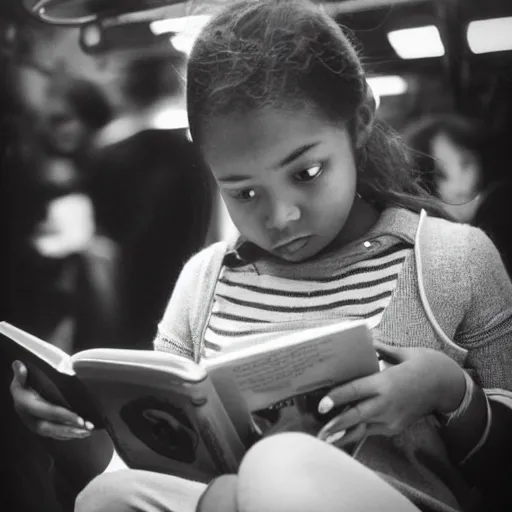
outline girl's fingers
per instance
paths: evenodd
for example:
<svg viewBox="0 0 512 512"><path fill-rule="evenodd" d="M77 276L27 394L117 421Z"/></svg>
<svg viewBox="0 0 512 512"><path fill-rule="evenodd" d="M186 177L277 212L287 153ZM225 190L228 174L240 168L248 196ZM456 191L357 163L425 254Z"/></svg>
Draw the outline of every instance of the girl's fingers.
<svg viewBox="0 0 512 512"><path fill-rule="evenodd" d="M17 405L20 411L24 414L46 421L59 424L69 424L81 428L85 426L85 421L75 413L63 407L54 405L42 398L42 397L32 390L25 390L25 396L21 397Z"/></svg>
<svg viewBox="0 0 512 512"><path fill-rule="evenodd" d="M59 424L44 420L37 423L36 430L37 433L42 436L60 440L64 440L83 439L89 437L92 432L84 428L79 428L68 425Z"/></svg>
<svg viewBox="0 0 512 512"><path fill-rule="evenodd" d="M396 435L396 432L392 431L390 428L385 425L381 423L375 423L377 424L372 424L368 426L367 431L367 436L383 436L390 437Z"/></svg>
<svg viewBox="0 0 512 512"><path fill-rule="evenodd" d="M11 386L11 394L13 398L15 408L30 428L35 429L40 420L60 424L67 424L79 428L85 428L86 422L76 414L63 407L57 406L45 400L36 392L26 385L26 367L17 361L13 364L14 376ZM87 428L92 430L93 426L89 424Z"/></svg>
<svg viewBox="0 0 512 512"><path fill-rule="evenodd" d="M54 423L69 424L81 428L85 426L85 421L73 412L63 407L50 403L31 389L25 389L23 394L19 396L16 402L16 406L23 414Z"/></svg>
<svg viewBox="0 0 512 512"><path fill-rule="evenodd" d="M340 448L344 448L348 446L356 444L362 441L364 437L377 436L385 436L389 437L395 435L389 428L382 424L371 424L361 423L354 427L349 429L336 432L333 432L322 440L326 441L328 444L332 444Z"/></svg>
<svg viewBox="0 0 512 512"><path fill-rule="evenodd" d="M331 390L320 402L318 406L318 412L321 414L325 414L332 410L335 407L352 404L352 403L361 401L371 396L378 394L378 386L377 386L380 374L376 374L371 376L355 380Z"/></svg>
<svg viewBox="0 0 512 512"><path fill-rule="evenodd" d="M79 428L85 427L85 421L75 413L65 408L51 404L38 396L34 401L34 415L48 421L63 424L70 424Z"/></svg>
<svg viewBox="0 0 512 512"><path fill-rule="evenodd" d="M367 425L363 423L358 425L355 427L346 431L345 435L339 440L341 441L336 442L336 446L342 448L354 444L356 444L363 440L364 437L367 436L368 429ZM329 440L326 441L329 442Z"/></svg>
<svg viewBox="0 0 512 512"><path fill-rule="evenodd" d="M342 431L346 431L350 429L374 420L378 412L377 405L374 400L367 400L356 404L334 418L322 428L318 436L321 439L326 440L332 433L336 433Z"/></svg>
<svg viewBox="0 0 512 512"><path fill-rule="evenodd" d="M12 363L12 367L14 375L13 380L10 387L26 387L27 370L24 364L20 361L17 360Z"/></svg>
<svg viewBox="0 0 512 512"><path fill-rule="evenodd" d="M374 347L377 351L381 358L386 362L393 364L398 364L404 361L407 357L407 353L406 349L401 348L387 345L379 341L374 341Z"/></svg>
<svg viewBox="0 0 512 512"><path fill-rule="evenodd" d="M389 437L395 435L392 431L383 424L379 423L373 424L369 424L361 423L355 427L346 431L346 433L337 444L338 447L343 448L350 445L359 443L364 437L379 436L384 436Z"/></svg>

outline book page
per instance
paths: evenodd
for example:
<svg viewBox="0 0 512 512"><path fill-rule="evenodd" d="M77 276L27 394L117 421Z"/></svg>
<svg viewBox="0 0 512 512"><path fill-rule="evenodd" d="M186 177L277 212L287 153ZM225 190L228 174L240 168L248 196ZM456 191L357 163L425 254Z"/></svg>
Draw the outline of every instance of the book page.
<svg viewBox="0 0 512 512"><path fill-rule="evenodd" d="M171 376L175 375L180 377L189 381L199 381L203 380L207 377L205 369L190 359L180 355L176 354L150 350L139 350L104 348L95 348L82 351L73 356L73 360L75 364L95 364L99 366L104 365L111 367L115 366L138 369L152 370L156 372L167 372Z"/></svg>
<svg viewBox="0 0 512 512"><path fill-rule="evenodd" d="M223 387L235 386L247 403L251 411L261 410L289 398L358 378L378 371L378 361L373 345L370 331L364 323L355 323L351 326L344 325L341 331L325 330L311 330L310 334L317 336L307 339L307 332L302 333L301 339L293 345L293 338L287 337L285 343L278 339L273 343L263 343L265 351L241 351L236 358L232 352L227 358L217 357L209 361L208 371L221 396Z"/></svg>
<svg viewBox="0 0 512 512"><path fill-rule="evenodd" d="M325 345L321 346L319 342L312 341L307 345L303 345L289 349L278 350L263 357L256 358L252 361L242 362L232 367L232 372L239 387L242 392L250 391L254 393L271 392L276 389L294 386L294 382L301 380L307 372L311 373L314 367L318 367L335 355L330 347ZM317 385L319 381L304 386L307 389L297 391L305 391L313 385ZM327 383L332 381L328 378Z"/></svg>
<svg viewBox="0 0 512 512"><path fill-rule="evenodd" d="M17 346L12 346L12 352L20 354L27 353L31 354L58 371L72 376L74 373L70 356L60 349L44 341L29 333L6 322L0 322L0 333L14 342ZM2 343L6 343L6 340L2 340Z"/></svg>

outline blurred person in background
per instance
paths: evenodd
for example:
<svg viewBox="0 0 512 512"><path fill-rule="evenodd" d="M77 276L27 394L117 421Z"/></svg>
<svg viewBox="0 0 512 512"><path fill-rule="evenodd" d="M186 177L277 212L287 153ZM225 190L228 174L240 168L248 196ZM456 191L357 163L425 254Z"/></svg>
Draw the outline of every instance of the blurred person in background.
<svg viewBox="0 0 512 512"><path fill-rule="evenodd" d="M110 258L109 250L102 249L97 235L92 202L86 191L85 163L94 136L111 118L110 105L100 89L89 81L59 73L51 78L46 93L46 100L31 127L25 119L23 132L19 133L25 147L24 154L20 156L17 171L9 173L7 185L10 191L10 226L12 259L9 320L70 352L80 348L75 345L79 338L104 337L99 331L106 323L90 311L106 312L109 306L103 303L105 279L95 291L95 274L104 261ZM90 332L92 323L83 317L87 310L95 317L94 331ZM102 305L90 306L93 300L100 301Z"/></svg>
<svg viewBox="0 0 512 512"><path fill-rule="evenodd" d="M90 163L90 193L94 204L98 226L119 248L119 259L122 330L119 343L128 348L147 348L184 262L204 245L209 229L212 212L213 187L211 181L187 136L188 131L184 101L184 84L181 74L186 61L182 54L157 53L135 57L128 62L122 77L123 108L119 116L99 133L93 159Z"/></svg>
<svg viewBox="0 0 512 512"><path fill-rule="evenodd" d="M511 189L509 181L500 173L497 162L492 160L496 138L477 121L453 113L428 117L419 120L409 126L404 134L405 141L412 150L416 166L421 172L424 186L434 195L440 198L445 204L445 208L455 221L478 226L489 235L498 248L509 273L512 271L512 243L509 236L512 219L511 212Z"/></svg>
<svg viewBox="0 0 512 512"><path fill-rule="evenodd" d="M106 251L98 239L92 203L86 192L85 163L95 135L111 118L111 108L101 90L94 83L61 73L50 77L41 109L37 111L29 110L16 89L14 80L6 85L1 96L6 103L2 118L2 167L4 171L2 186L5 199L2 203L5 232L2 248L5 270L3 283L4 301L1 317L70 352L80 349L75 342L101 338L100 330L106 336L102 320L107 314L108 296L105 292ZM0 510L40 511L65 512L73 509L74 493L71 480L75 476L62 470L48 446L26 429L15 412L10 395L0 394L2 409L1 449L3 454L0 470L4 487L0 495ZM0 381L7 385L12 375L10 354L0 351ZM12 76L16 73L10 67L3 77Z"/></svg>

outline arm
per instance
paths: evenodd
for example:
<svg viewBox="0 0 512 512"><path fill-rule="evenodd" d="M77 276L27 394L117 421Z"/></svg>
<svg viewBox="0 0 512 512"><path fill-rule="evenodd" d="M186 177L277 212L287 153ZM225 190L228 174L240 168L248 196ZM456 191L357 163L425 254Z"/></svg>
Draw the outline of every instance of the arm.
<svg viewBox="0 0 512 512"><path fill-rule="evenodd" d="M157 334L154 343L155 350L176 353L194 359L194 330L191 324L194 314L194 310L197 300L197 294L202 294L205 290L205 280L212 277L204 272L204 261L211 256L212 245L192 257L184 266L179 276L170 299L158 328Z"/></svg>
<svg viewBox="0 0 512 512"><path fill-rule="evenodd" d="M498 475L503 474L506 468L512 466L512 391L512 285L496 248L485 234L479 230L473 229L469 238L466 265L470 294L466 314L456 338L457 342L468 351L466 365L474 374L473 380L466 373L466 394L460 407L451 415L442 418L442 434L452 458L459 464L469 480L480 483L492 483Z"/></svg>

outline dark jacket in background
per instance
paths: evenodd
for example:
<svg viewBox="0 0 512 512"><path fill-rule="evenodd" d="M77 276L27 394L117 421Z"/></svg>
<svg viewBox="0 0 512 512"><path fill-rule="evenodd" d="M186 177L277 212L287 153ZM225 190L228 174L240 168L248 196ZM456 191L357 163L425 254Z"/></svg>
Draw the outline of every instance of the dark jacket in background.
<svg viewBox="0 0 512 512"><path fill-rule="evenodd" d="M98 150L90 162L89 191L94 203L98 229L119 246L119 276L122 332L115 343L125 346L149 348L157 326L184 262L204 245L210 221L213 192L209 175L201 164L192 145L187 138L184 130L161 130L152 129L139 132L124 140Z"/></svg>

